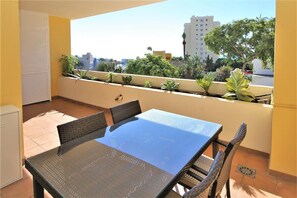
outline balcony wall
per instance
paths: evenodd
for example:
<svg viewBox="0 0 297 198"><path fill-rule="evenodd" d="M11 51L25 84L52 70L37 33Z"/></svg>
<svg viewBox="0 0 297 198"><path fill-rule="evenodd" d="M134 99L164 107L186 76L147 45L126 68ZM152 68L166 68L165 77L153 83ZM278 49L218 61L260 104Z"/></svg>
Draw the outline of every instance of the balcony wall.
<svg viewBox="0 0 297 198"><path fill-rule="evenodd" d="M153 108L160 109L196 118L223 124L223 131L219 138L227 141L231 139L242 122L246 122L248 126L248 133L246 138L242 144L245 147L267 153L270 153L271 141L271 128L272 106L270 105L228 100L220 98L202 96L200 95L177 92L168 92L162 90L131 86L125 86L118 84L92 81L62 77L59 80L59 96L86 103L107 108L111 107L130 100L139 99L143 111ZM124 100L118 102L114 99L121 94ZM154 79L150 77L150 82Z"/></svg>

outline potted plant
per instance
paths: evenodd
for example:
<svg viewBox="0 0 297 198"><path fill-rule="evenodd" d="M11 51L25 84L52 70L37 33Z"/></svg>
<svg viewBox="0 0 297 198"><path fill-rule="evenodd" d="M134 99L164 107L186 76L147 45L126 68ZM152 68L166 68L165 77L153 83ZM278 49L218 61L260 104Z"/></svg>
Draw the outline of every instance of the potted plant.
<svg viewBox="0 0 297 198"><path fill-rule="evenodd" d="M62 74L65 76L69 76L76 77L75 74L74 69L76 64L77 66L78 62L78 58L74 56L70 55L62 55L62 56L59 60L59 61L62 65Z"/></svg>
<svg viewBox="0 0 297 198"><path fill-rule="evenodd" d="M204 77L200 79L196 79L196 83L205 91L205 95L208 96L209 94L209 92L208 91L212 83L216 77L216 73L214 72L209 72L203 76Z"/></svg>
<svg viewBox="0 0 297 198"><path fill-rule="evenodd" d="M226 85L228 92L222 97L229 99L235 100L248 101L250 102L255 100L255 95L248 91L248 89L250 81L246 79L244 73L238 68L231 72L231 73L230 77L226 79L227 81Z"/></svg>
<svg viewBox="0 0 297 198"><path fill-rule="evenodd" d="M122 80L124 85L130 85L132 80L132 76L128 75L130 76L122 76Z"/></svg>
<svg viewBox="0 0 297 198"><path fill-rule="evenodd" d="M165 83L161 83L161 88L162 90L173 91L177 90L179 86L179 83L178 83L173 80L166 80L166 81Z"/></svg>

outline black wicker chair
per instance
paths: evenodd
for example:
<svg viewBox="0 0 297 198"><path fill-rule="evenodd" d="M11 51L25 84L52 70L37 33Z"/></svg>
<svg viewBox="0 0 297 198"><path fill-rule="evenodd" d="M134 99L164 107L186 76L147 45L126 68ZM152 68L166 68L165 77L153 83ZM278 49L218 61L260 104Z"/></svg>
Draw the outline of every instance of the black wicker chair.
<svg viewBox="0 0 297 198"><path fill-rule="evenodd" d="M230 188L230 173L232 162L234 155L238 148L240 144L246 136L247 125L243 122L235 136L228 145L222 144L224 143L218 142L218 143L226 147L225 151L225 157L223 166L216 181L214 183L211 192L210 197L217 197L220 193L225 184L226 184L227 197L231 197ZM213 159L204 155L202 155L194 164L190 169L183 177L179 182L182 185L189 189L194 186L205 178L213 162Z"/></svg>
<svg viewBox="0 0 297 198"><path fill-rule="evenodd" d="M104 112L100 112L95 114L82 118L57 126L58 131L59 135L60 143L63 144L67 142L71 141L75 139L86 135L103 128L107 126L106 120L105 117Z"/></svg>
<svg viewBox="0 0 297 198"><path fill-rule="evenodd" d="M141 113L142 112L140 106L139 101L137 100L129 102L110 108L111 116L112 114L113 123L115 124L121 121L134 116Z"/></svg>
<svg viewBox="0 0 297 198"><path fill-rule="evenodd" d="M216 180L221 169L224 161L224 156L225 156L224 152L220 151L219 151L216 156L210 168L210 170L207 176L199 183L193 187L188 191L183 194L182 197L188 198L192 197L199 198L207 198L209 194L211 188L215 180ZM176 188L176 192L172 190L167 196L168 197L181 197L180 193L177 187Z"/></svg>

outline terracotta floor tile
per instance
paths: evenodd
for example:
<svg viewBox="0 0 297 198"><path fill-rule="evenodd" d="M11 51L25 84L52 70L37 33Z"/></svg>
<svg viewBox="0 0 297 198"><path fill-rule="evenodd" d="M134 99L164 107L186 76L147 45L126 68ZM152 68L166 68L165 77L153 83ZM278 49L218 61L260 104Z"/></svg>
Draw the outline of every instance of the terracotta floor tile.
<svg viewBox="0 0 297 198"><path fill-rule="evenodd" d="M32 139L37 138L43 135L45 135L49 133L49 131L47 131L47 130L40 127L36 125L34 126L29 128L25 128L24 131L24 136L25 134L28 138Z"/></svg>
<svg viewBox="0 0 297 198"><path fill-rule="evenodd" d="M33 141L33 140L29 138L29 139L24 140L24 147L25 151L27 151L33 149L37 147L39 147L39 145Z"/></svg>
<svg viewBox="0 0 297 198"><path fill-rule="evenodd" d="M235 166L239 165L237 164L245 165L247 164L247 160L249 156L249 152L248 154L246 151L239 148L236 152L233 159L232 164Z"/></svg>
<svg viewBox="0 0 297 198"><path fill-rule="evenodd" d="M45 151L52 149L56 147L60 146L60 142L58 141L50 141L52 142L48 142L40 146L43 148L44 152Z"/></svg>
<svg viewBox="0 0 297 198"><path fill-rule="evenodd" d="M50 133L46 134L45 134L38 136L40 137L33 138L33 141L37 143L38 145L42 145L49 142L54 141L59 141L59 138L56 136Z"/></svg>
<svg viewBox="0 0 297 198"><path fill-rule="evenodd" d="M284 179L280 178L278 178L277 185L277 194L285 198L290 198L297 197L297 181Z"/></svg>
<svg viewBox="0 0 297 198"><path fill-rule="evenodd" d="M57 120L58 124L58 125L66 123L77 119L77 118L64 114L60 114L60 118Z"/></svg>
<svg viewBox="0 0 297 198"><path fill-rule="evenodd" d="M20 180L10 185L5 187L6 188L1 189L1 196L4 198L27 198L33 195L33 183L31 178L30 177L26 177L26 178Z"/></svg>
<svg viewBox="0 0 297 198"><path fill-rule="evenodd" d="M253 178L246 176L245 175L242 181L242 185L245 186L252 186L257 189L266 191L267 192L274 194L276 194L276 188L277 182L275 177L267 175L260 175L256 173L256 176L257 177Z"/></svg>
<svg viewBox="0 0 297 198"><path fill-rule="evenodd" d="M250 168L256 169L257 174L266 174L268 173L269 159L265 157L257 155L249 155L247 158L247 160L246 165Z"/></svg>
<svg viewBox="0 0 297 198"><path fill-rule="evenodd" d="M205 151L203 154L209 157L212 157L212 146L209 146Z"/></svg>
<svg viewBox="0 0 297 198"><path fill-rule="evenodd" d="M239 198L281 198L273 193L270 193L260 189L255 188L251 186L242 186L242 187L238 189L237 196Z"/></svg>
<svg viewBox="0 0 297 198"><path fill-rule="evenodd" d="M25 150L25 155L27 158L38 154L44 152L44 149L40 146L38 147L37 147L33 149L26 151Z"/></svg>

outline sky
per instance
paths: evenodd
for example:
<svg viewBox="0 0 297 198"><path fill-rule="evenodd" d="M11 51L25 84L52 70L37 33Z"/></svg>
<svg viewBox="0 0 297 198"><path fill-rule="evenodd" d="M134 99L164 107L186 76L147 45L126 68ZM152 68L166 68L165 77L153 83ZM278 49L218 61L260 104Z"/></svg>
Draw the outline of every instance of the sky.
<svg viewBox="0 0 297 198"><path fill-rule="evenodd" d="M71 48L72 54L80 56L90 51L95 58L110 58L118 60L125 59L134 59L138 56L142 58L147 51L147 47L151 47L156 51L163 50L177 57L183 54L182 38L181 36L184 30L184 23L189 23L192 16L214 16L214 20L218 21L222 24L229 23L235 20L246 18L266 17L270 18L275 16L275 0L168 0L163 2L148 5L124 10L71 21Z"/></svg>

